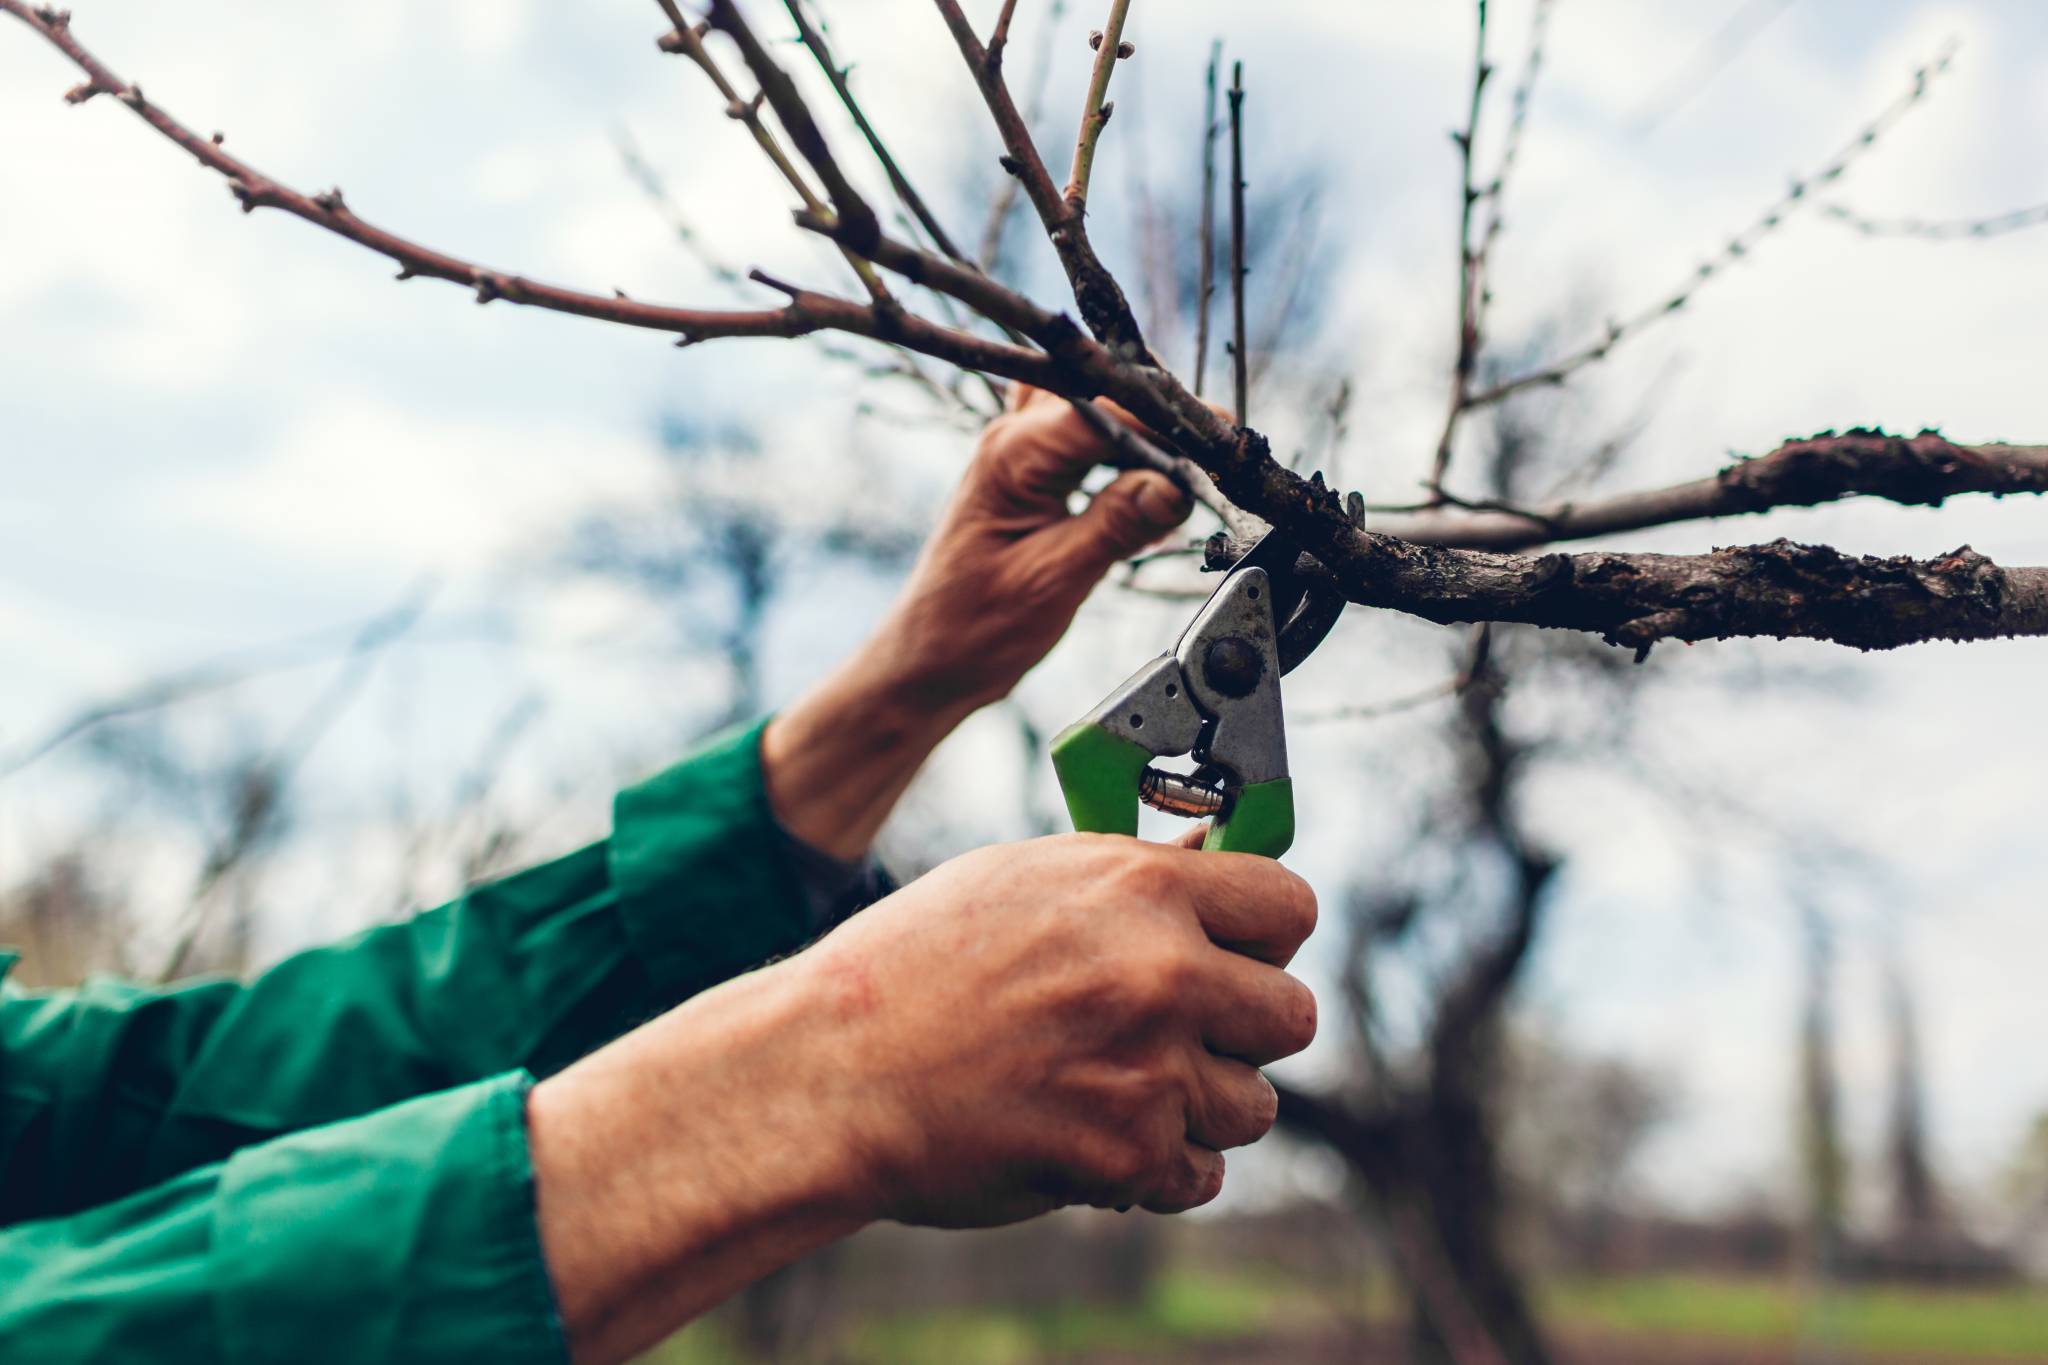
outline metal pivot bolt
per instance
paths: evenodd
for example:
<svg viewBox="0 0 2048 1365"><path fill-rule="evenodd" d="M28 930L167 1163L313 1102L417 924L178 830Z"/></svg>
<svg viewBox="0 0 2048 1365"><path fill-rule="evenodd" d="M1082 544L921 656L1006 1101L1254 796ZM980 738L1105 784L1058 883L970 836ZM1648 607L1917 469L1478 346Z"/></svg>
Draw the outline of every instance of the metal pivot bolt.
<svg viewBox="0 0 2048 1365"><path fill-rule="evenodd" d="M1258 650L1250 642L1231 634L1208 644L1203 660L1204 677L1209 686L1226 697L1243 699L1254 691L1264 673L1264 663Z"/></svg>

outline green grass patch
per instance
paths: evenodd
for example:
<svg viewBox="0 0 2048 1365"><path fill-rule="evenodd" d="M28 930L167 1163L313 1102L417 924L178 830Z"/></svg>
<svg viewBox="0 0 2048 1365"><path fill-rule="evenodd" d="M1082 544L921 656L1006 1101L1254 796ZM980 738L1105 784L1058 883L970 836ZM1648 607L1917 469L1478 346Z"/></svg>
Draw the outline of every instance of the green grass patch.
<svg viewBox="0 0 2048 1365"><path fill-rule="evenodd" d="M862 1365L1014 1365L1082 1352L1109 1351L1171 1355L1176 1346L1185 1342L1230 1340L1261 1336L1285 1322L1300 1302L1300 1292L1250 1278L1170 1274L1160 1278L1142 1304L1122 1307L1078 1304L1027 1310L959 1309L873 1320L854 1328L847 1356Z"/></svg>
<svg viewBox="0 0 2048 1365"><path fill-rule="evenodd" d="M1645 1343L1685 1341L1788 1348L1799 1341L1830 1342L1847 1352L1886 1354L1956 1365L1986 1359L2048 1360L2048 1293L2029 1287L1968 1291L1856 1285L1819 1300L1791 1282L1689 1275L1554 1281L1539 1289L1539 1309L1550 1331L1563 1341L1589 1335L1627 1338ZM847 1325L831 1357L858 1365L1019 1365L1105 1352L1170 1360L1191 1343L1297 1339L1341 1321L1385 1323L1399 1318L1403 1305L1393 1285L1378 1279L1347 1295L1275 1277L1171 1272L1160 1277L1142 1303L1126 1306L1071 1304L1034 1309L971 1307L870 1317ZM647 1358L648 1365L745 1365L714 1319L685 1332Z"/></svg>
<svg viewBox="0 0 2048 1365"><path fill-rule="evenodd" d="M1555 1331L1596 1330L1644 1337L1756 1343L1791 1343L1801 1339L1830 1341L1849 1350L1924 1354L1942 1360L1992 1358L2048 1359L2048 1294L2029 1286L1967 1291L1884 1286L1848 1286L1821 1298L1787 1282L1684 1276L1573 1281L1550 1285L1540 1295L1545 1318Z"/></svg>

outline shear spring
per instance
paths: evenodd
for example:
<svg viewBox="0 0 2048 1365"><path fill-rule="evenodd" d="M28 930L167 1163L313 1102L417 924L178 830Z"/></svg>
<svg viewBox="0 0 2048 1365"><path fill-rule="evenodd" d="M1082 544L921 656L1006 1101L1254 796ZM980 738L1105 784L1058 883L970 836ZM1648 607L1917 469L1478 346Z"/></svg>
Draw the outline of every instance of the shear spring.
<svg viewBox="0 0 2048 1365"><path fill-rule="evenodd" d="M1138 793L1142 803L1167 813L1191 819L1207 818L1220 814L1228 802L1224 790L1194 781L1186 777L1154 768L1147 768L1141 776Z"/></svg>

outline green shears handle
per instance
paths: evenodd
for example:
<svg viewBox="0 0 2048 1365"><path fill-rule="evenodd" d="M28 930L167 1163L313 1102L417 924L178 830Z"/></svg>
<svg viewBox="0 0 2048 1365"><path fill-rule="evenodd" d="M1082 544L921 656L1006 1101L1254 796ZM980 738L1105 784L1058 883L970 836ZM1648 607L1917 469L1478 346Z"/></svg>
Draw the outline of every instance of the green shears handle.
<svg viewBox="0 0 2048 1365"><path fill-rule="evenodd" d="M1086 720L1066 728L1050 745L1051 758L1076 831L1136 835L1138 823L1140 779L1153 757L1145 748ZM1290 847L1295 831L1291 779L1282 778L1242 788L1222 817L1213 822L1203 845L1208 850L1250 853L1277 859Z"/></svg>

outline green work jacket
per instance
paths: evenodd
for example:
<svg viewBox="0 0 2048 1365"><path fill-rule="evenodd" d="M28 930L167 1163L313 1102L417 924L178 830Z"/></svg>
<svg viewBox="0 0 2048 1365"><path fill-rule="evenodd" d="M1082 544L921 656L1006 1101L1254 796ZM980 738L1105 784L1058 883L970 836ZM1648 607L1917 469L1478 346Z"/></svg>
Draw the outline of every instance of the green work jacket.
<svg viewBox="0 0 2048 1365"><path fill-rule="evenodd" d="M789 846L764 797L756 726L617 796L611 837L566 857L473 890L450 904L288 959L248 983L211 979L159 989L100 979L61 993L0 989L0 1360L12 1365L79 1362L562 1362L567 1354L538 1242L523 1101L532 1083L699 990L800 946L818 927Z"/></svg>

